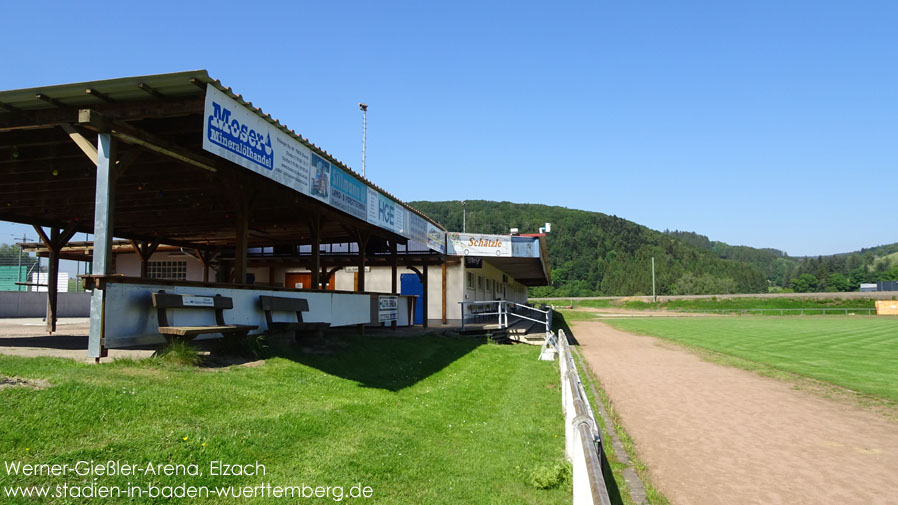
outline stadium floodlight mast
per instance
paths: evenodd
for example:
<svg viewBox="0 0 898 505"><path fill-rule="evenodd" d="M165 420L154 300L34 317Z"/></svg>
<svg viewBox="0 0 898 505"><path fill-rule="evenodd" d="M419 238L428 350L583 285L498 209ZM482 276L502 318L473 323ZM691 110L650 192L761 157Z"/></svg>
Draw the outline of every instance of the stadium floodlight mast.
<svg viewBox="0 0 898 505"><path fill-rule="evenodd" d="M366 177L366 120L368 105L359 101L359 108L363 114L362 156L362 173L363 177Z"/></svg>

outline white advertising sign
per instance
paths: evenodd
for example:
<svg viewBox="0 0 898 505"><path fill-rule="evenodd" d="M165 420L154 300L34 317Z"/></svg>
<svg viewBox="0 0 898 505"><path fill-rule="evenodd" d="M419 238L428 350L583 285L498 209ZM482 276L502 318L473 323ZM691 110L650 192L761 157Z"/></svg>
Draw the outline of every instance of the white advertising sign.
<svg viewBox="0 0 898 505"><path fill-rule="evenodd" d="M437 240L429 240L428 221L407 212L405 208L341 168L332 164L306 146L256 114L210 84L206 92L203 149L237 164L369 223L428 245L443 253L446 247L435 248ZM409 215L418 218L410 222Z"/></svg>
<svg viewBox="0 0 898 505"><path fill-rule="evenodd" d="M446 253L446 233L435 226L428 222L427 225L427 232L426 245L431 249L444 254Z"/></svg>
<svg viewBox="0 0 898 505"><path fill-rule="evenodd" d="M305 194L309 194L311 150L238 103L210 84L206 92L203 149Z"/></svg>
<svg viewBox="0 0 898 505"><path fill-rule="evenodd" d="M367 193L367 221L372 224L399 234L405 235L405 209L388 197L369 187Z"/></svg>
<svg viewBox="0 0 898 505"><path fill-rule="evenodd" d="M182 302L184 306L193 306L210 307L214 307L214 297L196 296L182 296Z"/></svg>
<svg viewBox="0 0 898 505"><path fill-rule="evenodd" d="M449 233L447 242L448 246L448 254L459 256L491 256L512 257L511 237L504 235L489 235L477 234Z"/></svg>
<svg viewBox="0 0 898 505"><path fill-rule="evenodd" d="M398 296L388 296L382 295L378 297L378 322L396 321L398 317Z"/></svg>

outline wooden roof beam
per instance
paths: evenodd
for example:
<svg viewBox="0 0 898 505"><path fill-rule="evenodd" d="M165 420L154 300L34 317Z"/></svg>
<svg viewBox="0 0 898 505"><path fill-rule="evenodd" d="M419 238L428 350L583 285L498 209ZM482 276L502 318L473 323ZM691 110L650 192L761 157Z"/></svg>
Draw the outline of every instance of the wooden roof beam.
<svg viewBox="0 0 898 505"><path fill-rule="evenodd" d="M136 102L100 103L91 106L92 110L100 112L121 121L126 121L150 118L162 118L175 117L203 113L205 101L204 96L199 95L177 98L169 98ZM43 128L55 128L58 123L72 123L77 121L77 109L66 107L37 110L18 110L0 115L0 132L7 131L36 129Z"/></svg>
<svg viewBox="0 0 898 505"><path fill-rule="evenodd" d="M137 87L143 91L157 98L165 98L165 96L157 90L153 88L147 84L143 82L138 82Z"/></svg>
<svg viewBox="0 0 898 505"><path fill-rule="evenodd" d="M53 105L59 108L67 108L67 106L61 102L47 95L40 93L35 94L35 96L38 99Z"/></svg>
<svg viewBox="0 0 898 505"><path fill-rule="evenodd" d="M189 150L182 148L149 133L122 122L108 119L101 113L91 109L80 109L78 116L79 124L98 132L108 132L123 142L134 144L193 166L212 172L217 172L214 162L203 156L198 155Z"/></svg>
<svg viewBox="0 0 898 505"><path fill-rule="evenodd" d="M107 95L93 88L88 88L84 91L89 95L98 98L104 102L109 103L115 103L115 101Z"/></svg>
<svg viewBox="0 0 898 505"><path fill-rule="evenodd" d="M96 146L86 138L70 124L66 123L63 123L59 125L66 133L69 137L91 161L95 165L97 164L98 152Z"/></svg>

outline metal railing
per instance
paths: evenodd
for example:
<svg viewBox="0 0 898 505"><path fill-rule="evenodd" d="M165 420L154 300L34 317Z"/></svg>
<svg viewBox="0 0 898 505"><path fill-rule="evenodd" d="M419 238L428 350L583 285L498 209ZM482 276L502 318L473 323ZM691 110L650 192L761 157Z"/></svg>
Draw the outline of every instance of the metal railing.
<svg viewBox="0 0 898 505"><path fill-rule="evenodd" d="M821 308L798 308L788 309L766 308L743 308L721 309L677 309L673 312L692 313L721 314L722 315L730 314L749 315L770 315L770 314L783 316L796 314L801 315L819 315L836 314L851 315L859 313L863 313L866 315L874 315L876 308Z"/></svg>
<svg viewBox="0 0 898 505"><path fill-rule="evenodd" d="M567 337L562 329L558 331L557 339L553 334L546 340L556 347L558 352L561 381L562 402L565 421L565 455L571 461L573 470L573 505L610 505L610 499L604 478L603 469L607 467L604 457L601 434L585 390L580 380Z"/></svg>
<svg viewBox="0 0 898 505"><path fill-rule="evenodd" d="M491 323L495 321L499 329L505 329L509 327L509 317L545 325L546 336L551 335L552 323L552 308L544 310L515 302L504 300L494 300L490 301L460 301L461 306L462 332L468 323Z"/></svg>

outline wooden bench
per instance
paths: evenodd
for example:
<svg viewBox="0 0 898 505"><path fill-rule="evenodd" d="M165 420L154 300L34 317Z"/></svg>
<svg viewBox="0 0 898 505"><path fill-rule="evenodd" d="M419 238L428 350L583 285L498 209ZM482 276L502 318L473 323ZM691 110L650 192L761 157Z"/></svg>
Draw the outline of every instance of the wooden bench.
<svg viewBox="0 0 898 505"><path fill-rule="evenodd" d="M226 337L242 338L259 326L251 325L229 325L225 323L223 311L227 309L233 309L233 302L231 298L218 295L211 296L187 295L168 293L162 290L152 294L153 306L157 309L158 327L159 332L169 341L175 338L189 341L199 335L206 334L220 333ZM167 311L176 309L207 310L215 310L216 325L196 326L173 326L168 322Z"/></svg>
<svg viewBox="0 0 898 505"><path fill-rule="evenodd" d="M330 323L309 323L303 322L303 312L309 312L308 299L300 298L279 297L263 295L259 295L260 303L265 315L268 330L276 332L293 332L295 338L299 338L303 333L314 333L316 336L321 337L325 329L329 328ZM273 321L272 312L294 312L297 318L297 322L287 322Z"/></svg>

